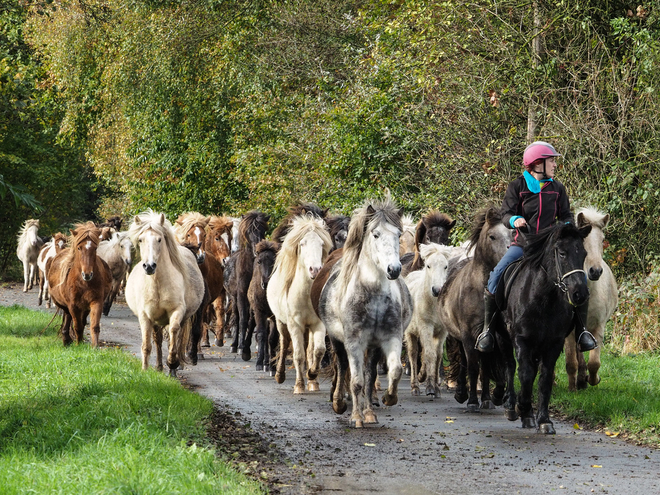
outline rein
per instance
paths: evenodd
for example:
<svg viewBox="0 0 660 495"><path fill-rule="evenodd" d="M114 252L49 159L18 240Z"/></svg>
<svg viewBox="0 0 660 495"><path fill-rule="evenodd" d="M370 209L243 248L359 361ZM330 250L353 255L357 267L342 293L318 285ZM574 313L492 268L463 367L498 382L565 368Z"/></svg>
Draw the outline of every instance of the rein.
<svg viewBox="0 0 660 495"><path fill-rule="evenodd" d="M582 273L586 277L586 272L582 269L575 269L568 272L562 275L559 268L559 262L558 251L556 248L554 251L555 263L557 275L557 279L554 283L562 292L566 294L569 302L572 306L576 307L580 306L585 303L578 305L573 302L567 286L564 281L568 277L574 274L578 273ZM542 267L544 271L546 269Z"/></svg>

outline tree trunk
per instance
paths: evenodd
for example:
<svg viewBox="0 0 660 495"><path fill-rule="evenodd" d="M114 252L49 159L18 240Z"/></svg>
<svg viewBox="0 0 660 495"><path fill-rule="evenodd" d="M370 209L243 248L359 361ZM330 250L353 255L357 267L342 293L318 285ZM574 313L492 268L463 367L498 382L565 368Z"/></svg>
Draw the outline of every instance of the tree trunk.
<svg viewBox="0 0 660 495"><path fill-rule="evenodd" d="M533 34L531 42L532 62L532 67L535 72L538 67L541 60L541 44L540 33L541 21L539 7L539 0L533 0L532 4L533 8ZM532 88L530 92L530 96L528 108L527 137L527 142L530 143L535 140L537 121L537 100L536 89Z"/></svg>

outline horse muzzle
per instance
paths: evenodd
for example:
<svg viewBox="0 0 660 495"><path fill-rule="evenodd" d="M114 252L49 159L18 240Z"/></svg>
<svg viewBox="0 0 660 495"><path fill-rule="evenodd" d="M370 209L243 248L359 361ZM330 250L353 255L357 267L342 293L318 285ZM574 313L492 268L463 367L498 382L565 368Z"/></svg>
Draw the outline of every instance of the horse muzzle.
<svg viewBox="0 0 660 495"><path fill-rule="evenodd" d="M309 275L312 280L314 280L317 276L319 273L321 269L321 267L309 267Z"/></svg>
<svg viewBox="0 0 660 495"><path fill-rule="evenodd" d="M94 272L92 271L88 273L83 271L84 272L81 272L83 280L87 282L91 281L93 278Z"/></svg>
<svg viewBox="0 0 660 495"><path fill-rule="evenodd" d="M599 280L599 279L603 272L603 268L601 267L590 267L588 271L588 276L589 280L595 281Z"/></svg>
<svg viewBox="0 0 660 495"><path fill-rule="evenodd" d="M396 280L399 276L401 272L402 268L401 264L399 262L398 264L388 265L387 270L387 276L389 280Z"/></svg>
<svg viewBox="0 0 660 495"><path fill-rule="evenodd" d="M441 291L440 287L434 286L431 289L431 290L433 297L437 297L440 295L440 291Z"/></svg>
<svg viewBox="0 0 660 495"><path fill-rule="evenodd" d="M198 264L203 264L205 260L206 255L204 254L206 253L199 253L196 258Z"/></svg>
<svg viewBox="0 0 660 495"><path fill-rule="evenodd" d="M155 273L157 264L155 263L143 263L143 267L147 275L152 275Z"/></svg>

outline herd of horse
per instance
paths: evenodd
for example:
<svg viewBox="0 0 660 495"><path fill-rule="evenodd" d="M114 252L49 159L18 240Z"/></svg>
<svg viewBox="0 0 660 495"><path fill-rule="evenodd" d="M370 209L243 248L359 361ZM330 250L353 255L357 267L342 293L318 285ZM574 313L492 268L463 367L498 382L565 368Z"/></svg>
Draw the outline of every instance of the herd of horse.
<svg viewBox="0 0 660 495"><path fill-rule="evenodd" d="M485 354L475 350L475 341L484 324L483 289L489 274L511 243L511 231L502 224L500 211L492 205L476 213L468 242L460 246L447 245L456 222L445 214L432 210L416 223L389 198L367 201L350 216L334 215L312 203L294 204L267 240L269 215L253 210L240 218L184 213L172 225L164 214L149 210L134 217L127 231L122 231L118 216L99 226L91 222L76 225L69 237L59 232L46 242L38 236L39 220L27 220L18 238L17 254L24 265L25 292L39 281L39 303L54 304L64 313L60 334L65 345L83 340L83 330L88 319L92 345L98 347L101 315L108 314L117 295L123 287L127 304L138 318L142 337L142 367L147 370L153 343L157 352L156 369L163 370L162 347L164 336L168 341L167 365L173 377L185 361L196 365L201 348L210 346L209 331L215 335L214 345L223 347L225 335L231 339L230 351L252 360L252 336L257 344L256 370L268 372L281 384L285 379L287 358L291 350L296 374L293 394L319 390L318 375L330 355L332 409L340 415L346 411L348 393L352 401L351 426L358 427L378 422L373 405L380 405L378 368L387 370L387 387L381 402L389 406L398 403L398 385L403 373L402 356L406 349L412 395L420 395L420 382L426 382L425 395L440 395L439 379L455 381L455 398L471 412L502 405L508 420L521 419L523 427L554 434L548 410L556 363L564 348L571 391L597 384L605 324L617 305L617 284L603 257L603 240L610 216L590 207L577 211L575 224L559 224L537 235L528 235L523 260L503 277L495 320L496 352ZM589 303L587 326L600 344L587 358L576 349L573 333L574 306ZM532 387L539 374L537 412L534 416ZM443 358L446 344L452 377L444 376ZM136 264L131 257L134 246L140 254ZM514 389L517 370L521 390Z"/></svg>

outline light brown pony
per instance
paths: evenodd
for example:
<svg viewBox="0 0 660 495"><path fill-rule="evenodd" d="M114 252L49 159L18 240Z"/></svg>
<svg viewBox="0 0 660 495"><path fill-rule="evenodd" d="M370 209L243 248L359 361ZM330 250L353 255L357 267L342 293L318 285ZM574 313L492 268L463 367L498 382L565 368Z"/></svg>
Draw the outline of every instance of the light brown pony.
<svg viewBox="0 0 660 495"><path fill-rule="evenodd" d="M208 242L207 227L211 218L196 212L189 212L180 215L176 222L175 229L179 242L186 246L195 254L199 268L208 287L210 302L203 310L205 324L202 329L201 342L201 347L210 347L208 332L210 328L215 335L215 346L223 346L223 330L226 292L224 286L223 266L220 260L206 249Z"/></svg>
<svg viewBox="0 0 660 495"><path fill-rule="evenodd" d="M84 224L77 224L71 234L70 247L64 249L47 263L46 270L50 287L50 294L53 301L64 313L61 331L64 346L73 342L69 331L72 323L77 345L83 340L83 332L87 317L90 316L90 333L92 346L97 348L99 343L100 323L104 300L111 287L112 278L108 264L96 255L99 240L100 230L91 221Z"/></svg>
<svg viewBox="0 0 660 495"><path fill-rule="evenodd" d="M53 236L52 240L46 243L42 248L39 254L37 262L39 270L39 288L38 305L41 305L44 299L46 302L46 308L51 308L51 301L48 284L46 267L48 260L53 258L66 247L67 241L67 236L59 232Z"/></svg>
<svg viewBox="0 0 660 495"><path fill-rule="evenodd" d="M210 216L208 223L208 230L206 240L206 250L212 254L218 261L222 261L231 254L231 247L233 240L233 231L234 223L231 218L224 216Z"/></svg>

